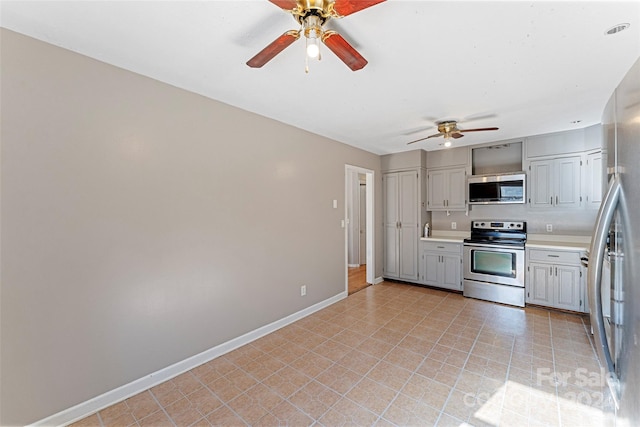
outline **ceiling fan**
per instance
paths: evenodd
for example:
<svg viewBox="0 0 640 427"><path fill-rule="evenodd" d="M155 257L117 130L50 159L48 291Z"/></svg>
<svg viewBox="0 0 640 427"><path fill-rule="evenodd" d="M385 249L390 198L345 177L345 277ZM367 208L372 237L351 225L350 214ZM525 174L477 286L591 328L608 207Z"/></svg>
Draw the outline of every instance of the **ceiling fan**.
<svg viewBox="0 0 640 427"><path fill-rule="evenodd" d="M301 27L297 30L287 31L267 46L247 62L248 67L259 68L263 66L304 34L306 42L307 58L320 59L320 40L352 70L356 71L364 67L368 62L339 34L332 30L323 29L324 24L332 18L341 18L382 2L386 0L268 0L273 4L292 14Z"/></svg>
<svg viewBox="0 0 640 427"><path fill-rule="evenodd" d="M412 144L420 141L436 137L444 136L445 140L444 144L446 148L447 147L451 146L451 139L457 139L463 137L463 133L469 132L488 131L494 131L500 129L497 127L480 128L470 129L458 129L456 121L448 120L450 121L442 121L437 123L438 133L422 138L410 142L407 144Z"/></svg>

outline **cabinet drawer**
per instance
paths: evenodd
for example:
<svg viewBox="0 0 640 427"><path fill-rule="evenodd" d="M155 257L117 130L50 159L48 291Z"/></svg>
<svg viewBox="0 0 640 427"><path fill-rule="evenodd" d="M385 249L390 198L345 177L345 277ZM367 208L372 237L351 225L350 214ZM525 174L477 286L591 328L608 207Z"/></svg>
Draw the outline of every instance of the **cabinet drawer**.
<svg viewBox="0 0 640 427"><path fill-rule="evenodd" d="M427 251L454 252L452 253L460 254L462 245L457 243L445 242L434 242L422 241L422 250Z"/></svg>
<svg viewBox="0 0 640 427"><path fill-rule="evenodd" d="M568 251L559 251L547 250L529 249L529 261L539 261L546 262L567 264L580 265L580 252Z"/></svg>

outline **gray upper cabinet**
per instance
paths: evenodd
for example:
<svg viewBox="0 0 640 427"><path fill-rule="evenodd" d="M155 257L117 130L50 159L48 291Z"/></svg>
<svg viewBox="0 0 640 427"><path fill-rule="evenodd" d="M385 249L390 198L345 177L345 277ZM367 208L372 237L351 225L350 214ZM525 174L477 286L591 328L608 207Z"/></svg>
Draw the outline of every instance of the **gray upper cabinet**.
<svg viewBox="0 0 640 427"><path fill-rule="evenodd" d="M444 169L428 170L427 210L435 211L458 210L466 210L466 167L455 167Z"/></svg>
<svg viewBox="0 0 640 427"><path fill-rule="evenodd" d="M602 193L605 186L605 176L606 152L602 146L602 129L600 125L594 125L586 128L528 137L526 143L526 149L529 177L529 203L531 208L565 208L569 209L580 208L598 208L602 199Z"/></svg>
<svg viewBox="0 0 640 427"><path fill-rule="evenodd" d="M598 209L602 201L603 193L606 186L606 177L605 168L607 163L606 154L602 150L598 150L586 154L585 158L584 177L583 181L584 187L584 200L586 208Z"/></svg>
<svg viewBox="0 0 640 427"><path fill-rule="evenodd" d="M529 201L531 207L579 208L582 204L581 189L581 166L582 164L581 155L555 158L547 158L531 161L529 166L530 176Z"/></svg>

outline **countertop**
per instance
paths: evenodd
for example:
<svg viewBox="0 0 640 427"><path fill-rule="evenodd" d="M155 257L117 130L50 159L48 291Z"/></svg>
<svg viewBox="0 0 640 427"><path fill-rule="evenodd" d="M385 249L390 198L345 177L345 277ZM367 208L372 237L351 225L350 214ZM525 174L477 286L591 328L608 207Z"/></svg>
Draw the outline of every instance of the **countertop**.
<svg viewBox="0 0 640 427"><path fill-rule="evenodd" d="M556 235L534 234L529 234L527 238L526 248L532 248L566 250L580 250L589 251L591 236L578 236ZM420 238L421 241L458 243L463 243L464 239L469 237L470 232L460 231L442 231L434 230L431 236L427 238L423 237Z"/></svg>
<svg viewBox="0 0 640 427"><path fill-rule="evenodd" d="M557 249L568 250L579 250L588 251L590 246L591 236L582 236L538 235L528 235L526 246L528 248Z"/></svg>
<svg viewBox="0 0 640 427"><path fill-rule="evenodd" d="M432 235L426 238L421 236L420 240L425 241L438 242L463 243L463 239L470 237L470 232L462 231L441 231L433 230Z"/></svg>

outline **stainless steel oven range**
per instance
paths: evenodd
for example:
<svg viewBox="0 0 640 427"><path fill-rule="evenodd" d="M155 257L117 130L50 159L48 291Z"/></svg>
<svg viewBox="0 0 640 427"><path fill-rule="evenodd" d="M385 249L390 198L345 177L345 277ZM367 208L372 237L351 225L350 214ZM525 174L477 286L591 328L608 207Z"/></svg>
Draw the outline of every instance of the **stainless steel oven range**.
<svg viewBox="0 0 640 427"><path fill-rule="evenodd" d="M470 238L464 240L463 251L463 296L523 307L525 303L525 261L526 221L480 220L473 220L471 226L471 233Z"/></svg>

